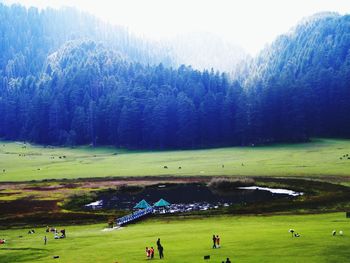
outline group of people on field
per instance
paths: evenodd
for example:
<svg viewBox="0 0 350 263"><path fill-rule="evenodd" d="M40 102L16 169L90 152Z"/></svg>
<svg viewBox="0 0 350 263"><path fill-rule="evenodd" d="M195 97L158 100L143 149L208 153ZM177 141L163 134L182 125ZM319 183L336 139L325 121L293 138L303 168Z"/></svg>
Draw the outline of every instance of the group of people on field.
<svg viewBox="0 0 350 263"><path fill-rule="evenodd" d="M213 243L213 248L220 248L220 239L219 235L213 235L212 239Z"/></svg>
<svg viewBox="0 0 350 263"><path fill-rule="evenodd" d="M218 235L213 235L212 239L213 243L213 248L220 248L220 236ZM227 257L226 261L222 261L222 263L231 263L230 259L228 258Z"/></svg>
<svg viewBox="0 0 350 263"><path fill-rule="evenodd" d="M66 231L67 230L63 229L59 231L55 228L47 226L46 229L46 233L54 233L54 239L59 239L66 238ZM44 240L44 241L45 246L47 242L47 238L45 235Z"/></svg>
<svg viewBox="0 0 350 263"><path fill-rule="evenodd" d="M150 247L146 247L146 249L145 250L147 259L153 259L155 254L155 250L152 246ZM156 243L157 245L158 254L159 252L159 257L160 259L164 258L163 249L164 251L164 249L160 241L160 239L159 237ZM221 245L220 241L220 236L218 235L213 235L213 239L212 237L213 243L213 248L220 248ZM231 263L231 262L228 257L225 263Z"/></svg>
<svg viewBox="0 0 350 263"><path fill-rule="evenodd" d="M153 259L154 257L155 251L153 247L146 247L146 255L147 259ZM159 255L160 259L164 258L163 249L164 251L164 249L160 242L160 238L158 238L157 243L157 248Z"/></svg>

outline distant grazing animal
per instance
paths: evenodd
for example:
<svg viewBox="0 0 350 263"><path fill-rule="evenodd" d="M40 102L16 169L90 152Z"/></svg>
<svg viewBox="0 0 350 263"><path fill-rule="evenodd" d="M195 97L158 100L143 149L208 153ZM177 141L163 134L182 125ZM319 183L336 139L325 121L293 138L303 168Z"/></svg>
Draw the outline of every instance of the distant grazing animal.
<svg viewBox="0 0 350 263"><path fill-rule="evenodd" d="M293 229L289 229L289 231L292 235L293 238L294 234L295 230Z"/></svg>
<svg viewBox="0 0 350 263"><path fill-rule="evenodd" d="M168 169L168 167L166 166L162 167L165 169Z"/></svg>
<svg viewBox="0 0 350 263"><path fill-rule="evenodd" d="M333 230L332 233L333 236L337 235L336 234L336 230Z"/></svg>

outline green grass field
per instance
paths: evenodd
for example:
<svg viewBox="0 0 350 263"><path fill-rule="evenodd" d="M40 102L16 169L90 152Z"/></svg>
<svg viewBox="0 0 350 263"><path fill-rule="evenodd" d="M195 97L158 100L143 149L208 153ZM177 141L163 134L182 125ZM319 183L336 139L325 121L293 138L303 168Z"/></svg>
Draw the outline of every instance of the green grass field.
<svg viewBox="0 0 350 263"><path fill-rule="evenodd" d="M51 179L126 176L189 175L202 175L267 176L350 176L350 159L345 158L339 159L345 154L350 154L350 140L315 139L310 143L287 145L278 145L259 147L237 147L199 150L177 151L130 151L109 147L92 148L88 147L70 148L47 148L27 144L25 149L22 143L0 142L0 181L22 181ZM163 169L166 165L169 169ZM178 169L179 165L183 169Z"/></svg>
<svg viewBox="0 0 350 263"><path fill-rule="evenodd" d="M0 230L0 237L7 240L6 245L0 245L0 263L11 262L85 262L137 263L147 261L144 250L146 246L156 246L155 242L159 236L164 246L165 262L178 263L187 263L204 262L203 255L211 255L211 262L221 262L228 257L234 262L350 262L350 219L345 219L345 213L334 213L330 214L306 215L225 216L188 218L178 217L151 219L110 232L103 232L104 224L73 226L66 226L67 239L54 240L52 234L48 234L48 244L44 246L45 228L36 228L36 234L28 235L28 229L16 229ZM199 150L177 151L130 151L109 147L92 148L88 147L68 148L45 147L13 142L0 142L0 182L11 181L15 182L50 179L66 179L123 176L204 176L208 175L257 176L278 176L323 177L327 180L337 177L338 181L349 182L350 170L350 160L341 156L350 153L350 140L315 139L310 143L256 147L239 147ZM223 248L211 249L211 234L220 234ZM288 231L291 227L301 234L301 238L292 238ZM344 230L344 236L332 236L330 232ZM29 191L22 197L33 198L33 192ZM53 255L59 255L60 259L53 259ZM157 253L154 261L159 261Z"/></svg>
<svg viewBox="0 0 350 263"><path fill-rule="evenodd" d="M223 217L195 219L180 219L168 221L152 219L111 232L102 232L104 225L66 226L67 238L55 241L50 233L48 243L45 247L42 240L45 234L44 228L36 229L36 234L31 235L27 234L28 229L21 229L0 231L0 238L7 238L7 244L0 246L0 259L1 263L10 262L76 262L93 263L102 262L137 263L147 261L144 251L146 246L156 246L156 241L159 236L164 247L165 262L180 263L187 263L204 262L203 255L211 255L211 262L220 262L228 256L234 262L341 262L350 262L350 219L346 219L344 213L335 213L331 214L282 216L264 216ZM222 247L219 249L211 249L211 237L213 233L221 235ZM291 227L302 235L298 238L292 238L288 231ZM331 236L332 229L344 231L344 236ZM154 261L160 262L157 252ZM60 255L59 259L51 259L55 255Z"/></svg>

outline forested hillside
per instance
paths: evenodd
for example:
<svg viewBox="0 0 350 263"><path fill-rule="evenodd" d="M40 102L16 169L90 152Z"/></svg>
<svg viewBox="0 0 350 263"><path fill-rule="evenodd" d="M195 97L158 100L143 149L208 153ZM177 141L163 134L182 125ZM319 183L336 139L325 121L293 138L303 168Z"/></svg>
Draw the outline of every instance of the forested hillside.
<svg viewBox="0 0 350 263"><path fill-rule="evenodd" d="M8 7L0 4L0 137L13 140L25 140L45 144L67 145L88 144L113 145L134 148L189 148L305 141L311 136L350 137L350 16L341 16L334 14L322 14L303 21L289 33L280 37L255 58L245 63L235 77L215 71L198 71L189 66L171 67L174 63L165 48L159 48L132 36L124 29L106 25L89 16L70 9L58 10L47 9L40 12L33 8L28 10L18 6Z"/></svg>
<svg viewBox="0 0 350 263"><path fill-rule="evenodd" d="M269 136L275 140L287 140L292 137L298 138L311 136L350 137L350 15L342 16L332 13L321 13L304 20L286 35L280 36L272 45L261 52L249 66L242 78L250 95L255 97L252 106L261 116L260 123L255 128L260 136L267 138L263 131L275 131ZM259 123L255 121L251 123Z"/></svg>
<svg viewBox="0 0 350 263"><path fill-rule="evenodd" d="M116 49L131 60L147 64L151 64L166 63L171 61L164 49L131 35L125 28L110 25L100 21L91 15L83 13L71 8L65 8L57 10L48 8L40 11L36 8L31 8L27 9L19 5L6 6L0 3L0 47L1 51L0 56L0 76L9 79L19 77L27 77L31 75L37 77L41 72L48 55L56 50L68 41L85 39L103 43L108 47L112 49Z"/></svg>
<svg viewBox="0 0 350 263"><path fill-rule="evenodd" d="M232 111L235 107L235 93L240 92L239 88L230 87L227 77L223 74L211 72L200 72L184 66L177 69L166 68L161 64L157 66L147 66L125 60L117 53L93 42L72 41L66 44L48 58L47 67L35 83L26 83L24 79L18 79L3 87L0 111L5 115L1 127L1 133L11 139L24 138L40 143L77 144L95 143L118 145L132 147L146 147L153 148L206 146L230 143L235 137L230 134L233 129L226 128L227 134L223 137L223 117L233 119Z"/></svg>

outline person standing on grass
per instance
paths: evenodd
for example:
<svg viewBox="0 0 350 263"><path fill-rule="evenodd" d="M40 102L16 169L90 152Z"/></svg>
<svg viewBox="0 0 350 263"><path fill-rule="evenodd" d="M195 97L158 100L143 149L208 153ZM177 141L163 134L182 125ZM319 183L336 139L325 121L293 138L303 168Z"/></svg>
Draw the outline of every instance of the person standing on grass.
<svg viewBox="0 0 350 263"><path fill-rule="evenodd" d="M160 259L164 258L163 250L163 246L161 244L158 248L159 254Z"/></svg>
<svg viewBox="0 0 350 263"><path fill-rule="evenodd" d="M220 238L217 234L216 239L216 245L217 243L216 247L219 248L220 248Z"/></svg>
<svg viewBox="0 0 350 263"><path fill-rule="evenodd" d="M151 255L151 259L155 258L154 257L154 249L152 246L150 250Z"/></svg>
<svg viewBox="0 0 350 263"><path fill-rule="evenodd" d="M212 238L213 242L213 247L211 248L216 248L216 240L217 242L216 237L214 234Z"/></svg>
<svg viewBox="0 0 350 263"><path fill-rule="evenodd" d="M47 243L47 236L45 236L44 239L44 245L48 244Z"/></svg>
<svg viewBox="0 0 350 263"><path fill-rule="evenodd" d="M147 259L150 259L150 250L147 246L146 248L146 255Z"/></svg>
<svg viewBox="0 0 350 263"><path fill-rule="evenodd" d="M157 243L156 241L158 253L160 253L160 246L161 248L160 238L158 238Z"/></svg>

